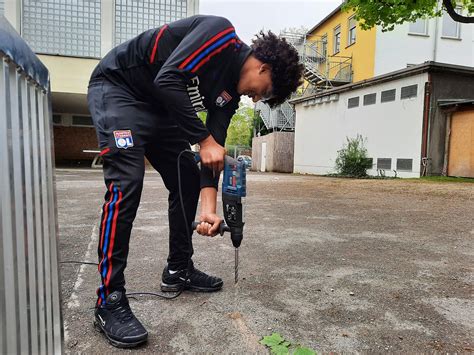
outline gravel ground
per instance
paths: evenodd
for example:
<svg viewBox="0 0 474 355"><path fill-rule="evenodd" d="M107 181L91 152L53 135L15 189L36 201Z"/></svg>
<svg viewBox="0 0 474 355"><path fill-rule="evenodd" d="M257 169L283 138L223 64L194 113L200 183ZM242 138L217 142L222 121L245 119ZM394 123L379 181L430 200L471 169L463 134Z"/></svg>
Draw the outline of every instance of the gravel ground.
<svg viewBox="0 0 474 355"><path fill-rule="evenodd" d="M240 255L240 280L236 286L233 281L234 253L229 237L206 238L195 236L195 265L224 279L224 290L213 294L184 293L173 302L145 296L131 301L132 309L149 331L149 342L136 351L154 353L266 353L257 340L276 331L287 339L322 352L450 352L469 353L474 351L474 221L474 183L439 183L401 180L357 180L283 174L267 174L249 173L248 178L248 196L246 200L246 223ZM61 259L96 261L97 235L103 181L100 171L57 169L57 188ZM158 174L147 172L142 202L132 233L130 254L126 274L128 291L158 291L161 274L167 255L167 193ZM65 322L65 350L69 353L129 352L112 348L92 326L93 312L98 276L95 266L61 264L63 317Z"/></svg>

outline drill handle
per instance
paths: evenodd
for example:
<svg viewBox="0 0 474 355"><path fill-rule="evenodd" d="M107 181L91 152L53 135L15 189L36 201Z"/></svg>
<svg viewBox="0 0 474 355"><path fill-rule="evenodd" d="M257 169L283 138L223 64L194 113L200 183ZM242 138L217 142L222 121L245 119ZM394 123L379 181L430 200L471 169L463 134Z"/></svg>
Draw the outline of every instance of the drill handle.
<svg viewBox="0 0 474 355"><path fill-rule="evenodd" d="M222 237L223 236L225 232L230 232L230 227L224 222L226 221L222 221L219 227L219 233ZM192 229L195 230L196 230L197 226L202 222L198 222L194 221L192 223Z"/></svg>

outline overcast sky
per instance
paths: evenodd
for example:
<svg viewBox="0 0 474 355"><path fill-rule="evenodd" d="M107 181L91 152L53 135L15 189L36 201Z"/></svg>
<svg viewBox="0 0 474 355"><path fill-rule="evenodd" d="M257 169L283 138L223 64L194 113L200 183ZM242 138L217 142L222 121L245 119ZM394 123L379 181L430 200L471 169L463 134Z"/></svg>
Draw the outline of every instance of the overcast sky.
<svg viewBox="0 0 474 355"><path fill-rule="evenodd" d="M245 43L249 44L254 34L258 32L262 29L267 30L271 30L277 34L283 29L292 27L299 28L303 26L309 29L315 25L339 5L341 4L341 0L200 0L200 13L204 14L224 16L232 22L238 35Z"/></svg>

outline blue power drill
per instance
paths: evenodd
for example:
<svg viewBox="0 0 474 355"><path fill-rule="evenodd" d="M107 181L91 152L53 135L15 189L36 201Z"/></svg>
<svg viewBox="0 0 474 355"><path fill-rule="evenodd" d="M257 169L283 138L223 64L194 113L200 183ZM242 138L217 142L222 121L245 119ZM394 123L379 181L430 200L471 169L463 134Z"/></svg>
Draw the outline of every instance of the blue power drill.
<svg viewBox="0 0 474 355"><path fill-rule="evenodd" d="M239 161L229 156L225 156L222 186L222 193L223 213L224 221L221 223L219 232L222 237L226 231L230 232L232 243L235 248L235 284L238 280L238 272L239 258L238 251L243 238L244 216L244 208L243 203L246 196L246 165L245 161ZM193 231L200 222L193 222L192 225ZM196 155L196 161L200 161L200 157Z"/></svg>

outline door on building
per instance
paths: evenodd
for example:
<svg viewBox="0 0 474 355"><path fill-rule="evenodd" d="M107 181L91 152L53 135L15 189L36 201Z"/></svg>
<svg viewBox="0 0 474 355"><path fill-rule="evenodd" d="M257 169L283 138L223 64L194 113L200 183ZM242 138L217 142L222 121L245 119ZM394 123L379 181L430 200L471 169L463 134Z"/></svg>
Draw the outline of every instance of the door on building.
<svg viewBox="0 0 474 355"><path fill-rule="evenodd" d="M452 113L451 122L451 129L449 141L449 147L448 170L447 174L450 176L469 177L474 177L474 111L460 111Z"/></svg>
<svg viewBox="0 0 474 355"><path fill-rule="evenodd" d="M261 160L260 171L265 172L266 170L266 153L267 143L265 142L263 142L261 148Z"/></svg>

